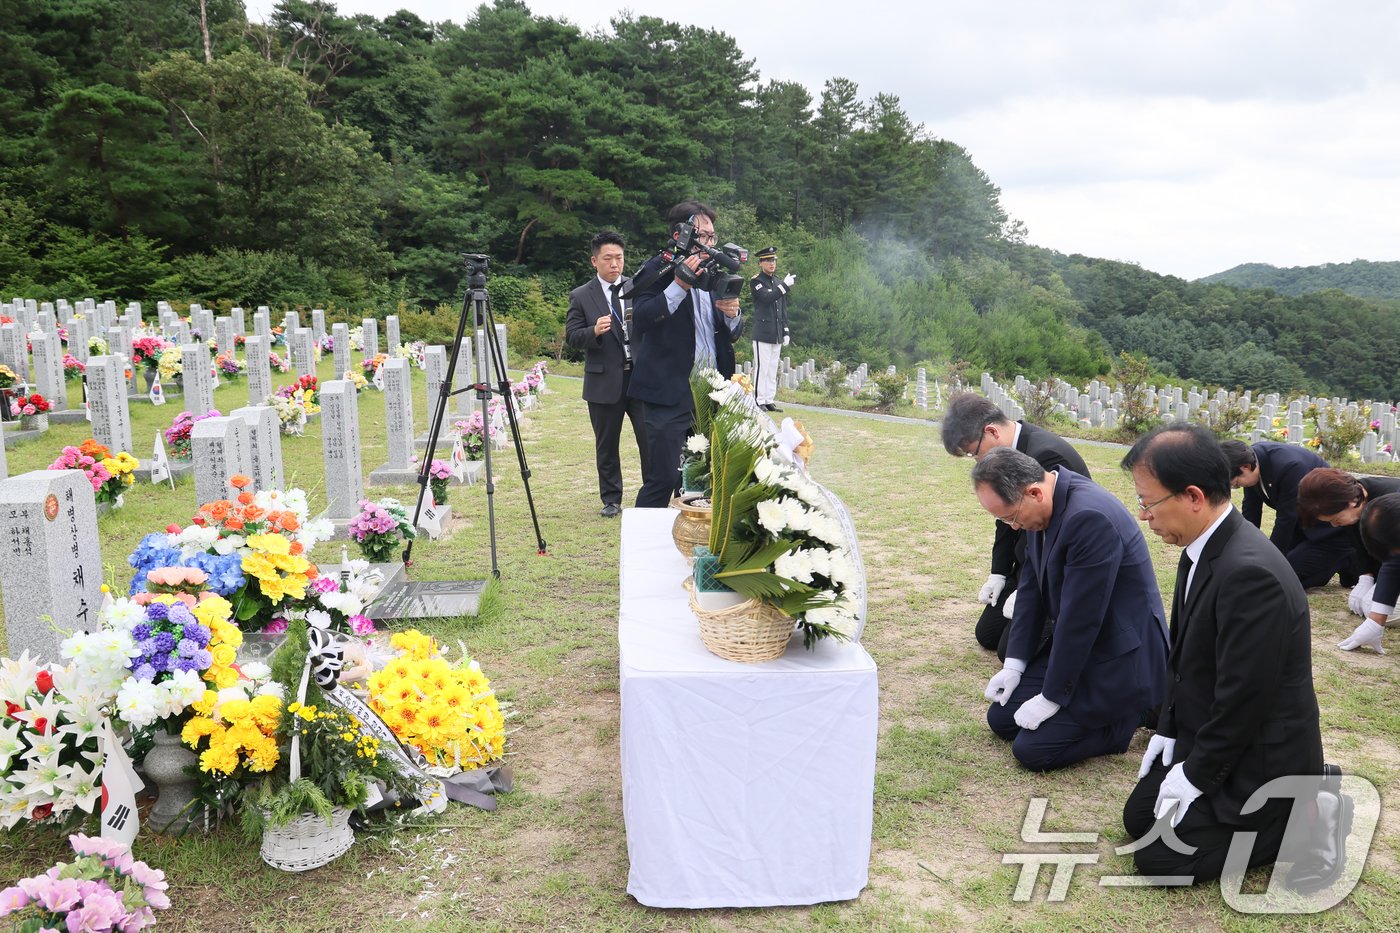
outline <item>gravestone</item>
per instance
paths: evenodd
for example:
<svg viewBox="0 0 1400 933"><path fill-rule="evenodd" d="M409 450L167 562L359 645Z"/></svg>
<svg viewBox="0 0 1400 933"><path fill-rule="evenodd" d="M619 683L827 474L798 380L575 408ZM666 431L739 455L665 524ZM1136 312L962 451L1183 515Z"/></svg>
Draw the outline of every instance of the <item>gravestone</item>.
<svg viewBox="0 0 1400 933"><path fill-rule="evenodd" d="M191 344L194 340L191 328L189 323L182 320L176 324L176 334L175 341L178 346L183 347Z"/></svg>
<svg viewBox="0 0 1400 933"><path fill-rule="evenodd" d="M400 323L398 315L388 315L385 320L386 344L386 353L391 356L396 356L401 345L400 330Z"/></svg>
<svg viewBox="0 0 1400 933"><path fill-rule="evenodd" d="M254 334L258 336L269 338L269 346L270 344L271 331L269 314L266 308L260 307L254 314Z"/></svg>
<svg viewBox="0 0 1400 933"><path fill-rule="evenodd" d="M8 323L0 326L0 363L10 368L14 373L19 383L26 384L30 382L30 372L25 339L25 333L18 324Z"/></svg>
<svg viewBox="0 0 1400 933"><path fill-rule="evenodd" d="M352 366L349 331L348 325L343 323L334 323L332 328L334 379L343 379Z"/></svg>
<svg viewBox="0 0 1400 933"><path fill-rule="evenodd" d="M142 398L146 396L141 390L139 368L132 363L133 350L132 331L127 325L107 328L106 336L111 354L122 356L123 366L130 370L130 375L126 380L128 398Z"/></svg>
<svg viewBox="0 0 1400 933"><path fill-rule="evenodd" d="M185 409L195 416L204 414L214 408L210 361L207 346L202 343L187 344L180 348Z"/></svg>
<svg viewBox="0 0 1400 933"><path fill-rule="evenodd" d="M236 345L234 323L230 317L219 317L216 322L216 339L219 355L233 355L236 350Z"/></svg>
<svg viewBox="0 0 1400 933"><path fill-rule="evenodd" d="M414 454L413 415L411 394L412 382L410 365L406 359L388 359L383 365L385 416L388 438L388 459L385 464L372 472L369 479L369 485L406 485L414 482L419 474L412 464Z"/></svg>
<svg viewBox="0 0 1400 933"><path fill-rule="evenodd" d="M371 359L379 353L378 320L373 318L365 318L362 322L362 351L365 359Z"/></svg>
<svg viewBox="0 0 1400 933"><path fill-rule="evenodd" d="M89 355L88 346L89 337L91 336L90 323L86 317L74 317L68 326L68 352L81 363L86 363Z"/></svg>
<svg viewBox="0 0 1400 933"><path fill-rule="evenodd" d="M52 404L49 416L51 422L62 423L64 418L77 421L85 418L80 410L74 420L68 412L68 398L62 363L62 348L57 336L44 332L35 332L29 336L34 358L34 376L38 392Z"/></svg>
<svg viewBox="0 0 1400 933"><path fill-rule="evenodd" d="M257 490L280 490L284 488L284 477L280 425L276 412L271 406L256 405L235 409L230 416L243 418L247 426L251 459L250 475Z"/></svg>
<svg viewBox="0 0 1400 933"><path fill-rule="evenodd" d="M246 338L245 343L249 402L251 406L265 405L267 398L273 394L269 353L269 339L265 336L252 336Z"/></svg>
<svg viewBox="0 0 1400 933"><path fill-rule="evenodd" d="M192 460L194 467L196 502L201 504L231 497L233 492L227 481L235 474L251 475L253 470L251 449L247 423L243 417L222 416L203 419L195 423L191 433Z"/></svg>
<svg viewBox="0 0 1400 933"><path fill-rule="evenodd" d="M425 387L424 433L417 438L416 443L418 447L427 447L432 419L435 413L441 387L446 376L447 360L447 348L439 345L425 347L424 356ZM452 418L451 405L444 407L444 420L439 441L439 447L448 435Z"/></svg>
<svg viewBox="0 0 1400 933"><path fill-rule="evenodd" d="M95 630L102 597L102 569L94 492L84 472L77 470L36 470L0 482L0 592L3 596L9 656L17 657L26 650L47 661L61 661L58 646L68 632Z"/></svg>
<svg viewBox="0 0 1400 933"><path fill-rule="evenodd" d="M504 323L496 323L495 330L500 349L500 360L502 369L508 369L510 362L508 351L508 343L506 327Z"/></svg>
<svg viewBox="0 0 1400 933"><path fill-rule="evenodd" d="M133 451L129 407L124 370L124 360L116 356L94 356L89 360L87 372L87 400L92 419L92 436L100 443L108 447L113 454Z"/></svg>
<svg viewBox="0 0 1400 933"><path fill-rule="evenodd" d="M0 440L0 481L8 477L8 469L4 443Z"/></svg>
<svg viewBox="0 0 1400 933"><path fill-rule="evenodd" d="M354 385L347 380L340 379L324 383L319 396L322 412L322 432L327 508L323 516L334 522L338 534L343 535L349 522L359 513L358 503L364 496L357 400Z"/></svg>
<svg viewBox="0 0 1400 933"><path fill-rule="evenodd" d="M316 372L313 344L313 331L309 328L298 328L291 333L289 343L291 350L291 360L294 370L298 376L314 376Z"/></svg>
<svg viewBox="0 0 1400 933"><path fill-rule="evenodd" d="M300 327L299 315L294 311L289 311L285 316L282 324L284 336L290 344L291 335Z"/></svg>
<svg viewBox="0 0 1400 933"><path fill-rule="evenodd" d="M244 309L240 307L233 307L230 312L235 335L239 337L247 337L245 313Z"/></svg>
<svg viewBox="0 0 1400 933"><path fill-rule="evenodd" d="M326 333L325 320L325 310L317 308L312 310L312 321L311 326L314 341L318 346Z"/></svg>

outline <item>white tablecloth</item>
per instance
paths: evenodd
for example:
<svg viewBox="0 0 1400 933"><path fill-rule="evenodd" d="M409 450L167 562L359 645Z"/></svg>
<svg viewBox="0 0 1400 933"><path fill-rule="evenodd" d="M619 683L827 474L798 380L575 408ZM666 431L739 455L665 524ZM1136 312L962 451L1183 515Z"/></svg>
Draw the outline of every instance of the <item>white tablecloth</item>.
<svg viewBox="0 0 1400 933"><path fill-rule="evenodd" d="M630 863L628 890L641 904L657 907L723 907L799 905L856 898L867 882L872 825L878 709L877 670L862 646L825 640L808 652L797 634L783 658L755 665L726 661L705 649L681 583L689 569L670 537L674 509L626 509L622 516L620 642L622 792Z"/></svg>

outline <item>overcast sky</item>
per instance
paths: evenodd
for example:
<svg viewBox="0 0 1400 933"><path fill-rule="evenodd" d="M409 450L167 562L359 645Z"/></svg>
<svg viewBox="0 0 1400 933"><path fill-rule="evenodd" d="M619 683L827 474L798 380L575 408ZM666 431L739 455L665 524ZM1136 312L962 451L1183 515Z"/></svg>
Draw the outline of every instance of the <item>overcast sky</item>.
<svg viewBox="0 0 1400 933"><path fill-rule="evenodd" d="M1249 261L1291 266L1366 259L1400 261L1400 4L1385 0L1154 0L986 0L982 3L802 0L705 0L689 4L651 0L526 0L533 13L570 20L587 31L608 31L608 20L620 10L724 30L735 37L764 80L799 80L818 98L825 80L838 75L855 81L866 99L883 92L899 95L906 113L930 135L963 145L1001 191L1004 208L1028 227L1030 242L1065 252L1134 261L1151 270L1193 279ZM440 0L340 0L339 12L384 15L407 8L427 21L466 21L478 4ZM246 0L251 19L266 13L273 0Z"/></svg>

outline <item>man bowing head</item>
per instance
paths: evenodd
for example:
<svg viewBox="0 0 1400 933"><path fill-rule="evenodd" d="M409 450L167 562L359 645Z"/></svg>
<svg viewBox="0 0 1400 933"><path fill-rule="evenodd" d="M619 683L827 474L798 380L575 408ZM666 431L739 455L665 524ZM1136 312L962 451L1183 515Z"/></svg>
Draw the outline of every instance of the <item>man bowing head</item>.
<svg viewBox="0 0 1400 933"><path fill-rule="evenodd" d="M1011 448L998 448L984 456L970 474L982 507L1000 521L1026 532L1026 545L1003 669L990 680L984 695L993 702L987 716L991 731L1012 742L1013 755L1026 768L1037 772L1061 768L1098 755L1124 753L1146 710L1159 704L1165 689L1166 630L1161 600L1143 535L1122 503L1101 486L1063 466L1049 473L1034 459Z"/></svg>

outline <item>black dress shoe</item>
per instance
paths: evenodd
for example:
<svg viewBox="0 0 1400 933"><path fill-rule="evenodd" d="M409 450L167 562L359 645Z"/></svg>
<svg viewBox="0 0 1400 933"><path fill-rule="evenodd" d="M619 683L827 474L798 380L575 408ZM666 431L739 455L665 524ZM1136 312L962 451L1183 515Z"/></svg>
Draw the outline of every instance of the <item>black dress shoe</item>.
<svg viewBox="0 0 1400 933"><path fill-rule="evenodd" d="M1307 830L1307 851L1297 858L1286 879L1287 886L1296 892L1306 895L1328 888L1340 878L1346 868L1346 841L1352 832L1354 817L1354 802L1351 796L1341 792L1340 782L1341 772L1337 765L1325 764L1322 786L1317 795L1314 822Z"/></svg>
<svg viewBox="0 0 1400 933"><path fill-rule="evenodd" d="M621 511L621 507L617 504L609 503L604 506L599 514L603 517L615 517L619 515Z"/></svg>

